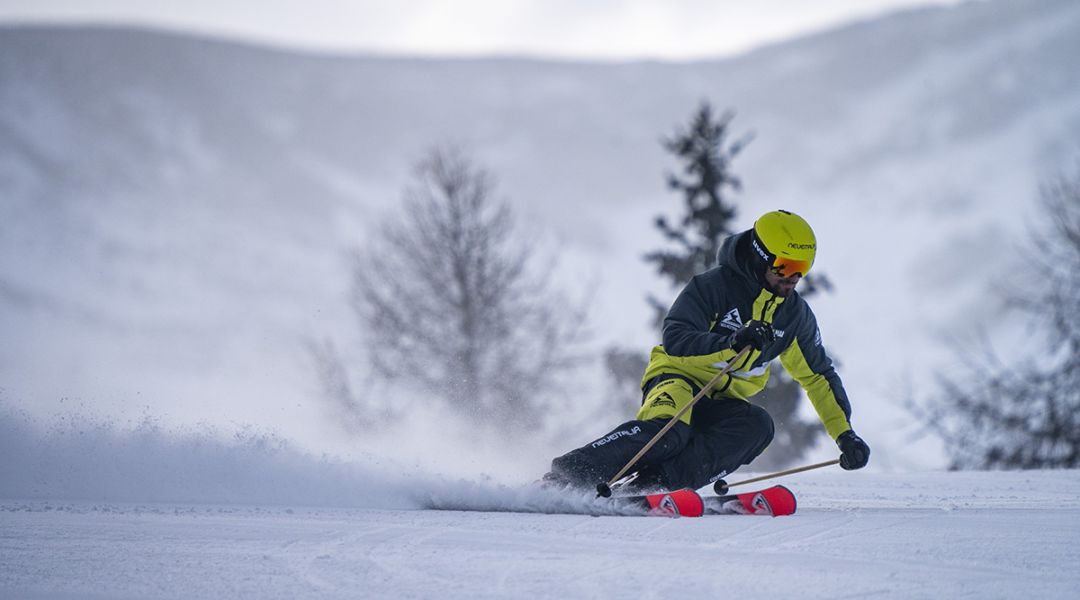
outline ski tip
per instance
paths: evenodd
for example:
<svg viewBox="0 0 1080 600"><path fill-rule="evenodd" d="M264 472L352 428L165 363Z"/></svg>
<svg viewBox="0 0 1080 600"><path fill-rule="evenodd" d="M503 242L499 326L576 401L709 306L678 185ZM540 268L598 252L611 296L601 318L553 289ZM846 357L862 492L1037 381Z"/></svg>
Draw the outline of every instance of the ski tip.
<svg viewBox="0 0 1080 600"><path fill-rule="evenodd" d="M793 491L789 490L784 486L776 486L788 493L786 494L792 502L791 509L788 513L783 513L786 515L795 515L795 509L799 507L799 502Z"/></svg>
<svg viewBox="0 0 1080 600"><path fill-rule="evenodd" d="M774 517L795 514L797 507L797 501L793 492L788 488L782 485L776 485L765 490L752 494L749 508L757 512L761 511Z"/></svg>

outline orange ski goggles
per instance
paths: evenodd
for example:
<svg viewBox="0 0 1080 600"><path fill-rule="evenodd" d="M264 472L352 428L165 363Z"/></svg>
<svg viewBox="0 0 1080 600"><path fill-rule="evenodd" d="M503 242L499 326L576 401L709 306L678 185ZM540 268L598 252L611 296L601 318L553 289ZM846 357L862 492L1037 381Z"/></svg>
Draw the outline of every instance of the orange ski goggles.
<svg viewBox="0 0 1080 600"><path fill-rule="evenodd" d="M785 278L791 277L797 273L805 277L813 263L809 261L801 260L780 256L776 256L770 268L773 273Z"/></svg>

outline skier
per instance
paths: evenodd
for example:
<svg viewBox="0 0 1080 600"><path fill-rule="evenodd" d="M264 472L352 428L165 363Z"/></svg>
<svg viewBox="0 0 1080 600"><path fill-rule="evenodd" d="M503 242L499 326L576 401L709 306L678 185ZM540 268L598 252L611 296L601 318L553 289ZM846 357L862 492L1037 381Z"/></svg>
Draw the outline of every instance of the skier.
<svg viewBox="0 0 1080 600"><path fill-rule="evenodd" d="M847 470L863 468L869 460L869 446L852 430L850 405L841 381L823 347L815 316L794 287L810 270L816 254L816 238L808 223L796 214L781 210L763 214L750 230L726 238L718 253L718 266L693 278L678 296L663 322L663 344L653 348L642 382L643 401L635 419L622 424L597 439L554 460L545 482L576 487L590 487L609 480L743 348L750 345L751 351L632 467L636 474L626 488L638 491L703 487L750 463L773 439L774 425L768 412L748 400L764 388L770 373L770 362L779 356L782 365L803 387L827 431L841 450L840 465Z"/></svg>

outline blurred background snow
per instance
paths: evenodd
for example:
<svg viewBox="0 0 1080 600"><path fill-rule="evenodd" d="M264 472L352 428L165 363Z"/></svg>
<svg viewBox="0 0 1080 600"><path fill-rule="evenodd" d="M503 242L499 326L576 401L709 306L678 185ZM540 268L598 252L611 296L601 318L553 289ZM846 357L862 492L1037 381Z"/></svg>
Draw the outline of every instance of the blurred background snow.
<svg viewBox="0 0 1080 600"><path fill-rule="evenodd" d="M945 461L937 442L921 437L900 401L956 358L945 341L981 329L1004 345L1014 344L1016 326L997 322L1003 306L990 290L1026 266L1017 258L1042 181L1076 165L1080 152L1080 4L1063 0L928 3L885 14L907 3L819 2L832 13L788 18L803 2L764 2L752 14L730 3L673 3L681 9L664 17L650 3L605 3L576 18L569 2L512 14L417 2L415 15L353 12L332 30L319 30L321 3L308 18L282 19L283 4L236 3L211 22L202 3L185 3L182 13L154 3L99 2L100 14L76 3L40 2L40 10L0 2L0 178L0 393L8 431L37 431L42 445L55 441L56 422L73 417L110 431L144 432L148 419L163 438L266 436L315 455L388 456L431 472L539 475L553 456L629 416L620 413L582 430L579 414L566 416L578 428L496 449L476 441L465 426L419 398L374 385L360 389L416 410L361 436L341 427L321 392L309 351L312 340L335 339L352 365L364 365L366 349L348 302L350 258L376 224L398 206L413 164L432 143L460 143L498 177L498 190L544 247L559 254L558 283L571 289L596 281L591 323L598 348L611 343L645 350L656 342L645 294L672 295L640 257L662 243L651 222L681 201L664 187L664 174L677 166L658 143L703 101L738 111L731 130L757 135L732 166L745 188L734 197L744 229L762 212L782 207L804 215L819 234L818 266L837 288L811 301L854 405L854 426L874 447L874 470L939 468ZM573 381L585 414L608 382L597 365L590 382ZM537 33L465 35L519 21L534 23ZM660 32L656 46L629 32L633 24ZM816 453L828 458L836 452L824 442Z"/></svg>

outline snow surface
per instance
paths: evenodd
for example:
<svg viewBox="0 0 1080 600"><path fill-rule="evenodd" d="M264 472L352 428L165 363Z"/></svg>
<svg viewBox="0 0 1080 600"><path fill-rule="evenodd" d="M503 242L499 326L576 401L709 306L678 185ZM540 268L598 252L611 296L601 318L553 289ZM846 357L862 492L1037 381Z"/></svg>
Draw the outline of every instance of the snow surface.
<svg viewBox="0 0 1080 600"><path fill-rule="evenodd" d="M401 497L399 509L342 509L194 504L123 504L84 502L0 501L0 597L146 598L571 597L736 597L852 598L856 597L941 598L1072 597L1079 585L1080 472L1027 473L934 473L868 476L840 473L795 476L787 483L801 496L798 514L788 517L717 516L700 518L606 517L417 510Z"/></svg>
<svg viewBox="0 0 1080 600"><path fill-rule="evenodd" d="M276 439L256 434L227 442L197 432L179 433L147 425L132 433L86 422L45 430L20 414L0 409L0 598L333 598L680 597L907 598L1072 598L1080 583L1080 471L849 473L834 469L797 474L782 481L798 495L798 512L790 517L714 516L695 519L423 510L432 501L482 504L491 508L558 509L595 502L588 493L558 497L532 489L527 478L449 478L420 467L368 456L348 461L309 456Z"/></svg>

